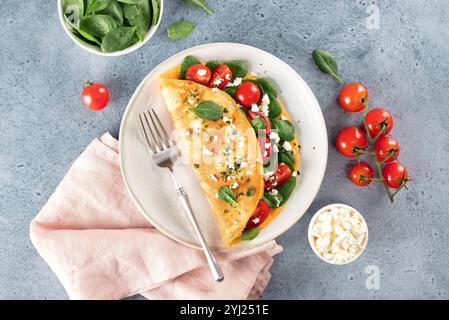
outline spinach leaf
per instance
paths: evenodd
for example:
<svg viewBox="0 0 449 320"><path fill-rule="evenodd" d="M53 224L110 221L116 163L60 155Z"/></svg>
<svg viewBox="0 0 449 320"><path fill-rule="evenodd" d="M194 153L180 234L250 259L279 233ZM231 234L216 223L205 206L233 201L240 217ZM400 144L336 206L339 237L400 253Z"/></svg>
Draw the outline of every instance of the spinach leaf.
<svg viewBox="0 0 449 320"><path fill-rule="evenodd" d="M207 100L200 103L195 107L189 109L192 111L199 117L203 119L211 120L215 120L219 119L223 117L223 111L221 107L217 104L211 101Z"/></svg>
<svg viewBox="0 0 449 320"><path fill-rule="evenodd" d="M278 154L278 163L285 163L289 167L291 171L294 171L295 169L295 160L292 152L291 152L284 150L280 150Z"/></svg>
<svg viewBox="0 0 449 320"><path fill-rule="evenodd" d="M83 0L62 0L62 6L64 15L68 21L73 27L78 28L79 28L80 21L84 14L84 4Z"/></svg>
<svg viewBox="0 0 449 320"><path fill-rule="evenodd" d="M263 200L267 203L270 208L275 208L279 207L283 200L283 196L282 193L279 192L275 195L270 192L271 191L266 191L263 196Z"/></svg>
<svg viewBox="0 0 449 320"><path fill-rule="evenodd" d="M214 10L208 6L208 5L205 0L185 0L185 2L203 9L210 15L212 15L214 12Z"/></svg>
<svg viewBox="0 0 449 320"><path fill-rule="evenodd" d="M196 26L196 24L191 22L183 21L179 21L173 23L168 26L167 30L167 34L170 40L179 40L189 35L193 30Z"/></svg>
<svg viewBox="0 0 449 320"><path fill-rule="evenodd" d="M75 33L74 34L79 38L84 41L86 41L86 40L94 43L98 45L99 46L101 46L101 42L92 35L80 29L75 29Z"/></svg>
<svg viewBox="0 0 449 320"><path fill-rule="evenodd" d="M85 16L89 16L92 13L100 11L108 7L111 0L90 0L87 7L86 11Z"/></svg>
<svg viewBox="0 0 449 320"><path fill-rule="evenodd" d="M205 65L212 71L219 65L225 64L229 67L233 75L233 79L237 78L238 77L243 78L247 75L249 71L249 67L247 61L245 60L232 60L228 61L216 60L211 60Z"/></svg>
<svg viewBox="0 0 449 320"><path fill-rule="evenodd" d="M240 237L240 240L244 241L248 241L254 239L259 234L261 230L260 227L254 227L256 228L246 229L245 229Z"/></svg>
<svg viewBox="0 0 449 320"><path fill-rule="evenodd" d="M266 93L269 98L270 102L268 108L269 106L269 110L268 117L272 119L277 117L281 114L282 110L282 109L279 103L276 98L272 94L267 92L268 93Z"/></svg>
<svg viewBox="0 0 449 320"><path fill-rule="evenodd" d="M145 37L149 30L151 22L151 9L150 5L149 0L138 0L136 4L128 3L123 3L122 5L124 13L124 16L128 21L130 25L136 27L136 34L140 41L143 41Z"/></svg>
<svg viewBox="0 0 449 320"><path fill-rule="evenodd" d="M320 70L325 73L329 74L335 78L341 83L345 81L340 77L337 64L334 58L327 52L323 50L319 49L315 49L312 54L315 63L319 69Z"/></svg>
<svg viewBox="0 0 449 320"><path fill-rule="evenodd" d="M278 94L277 91L278 85L272 79L268 78L258 78L249 80L247 80L257 84L261 89L263 93L270 94L274 97L277 98Z"/></svg>
<svg viewBox="0 0 449 320"><path fill-rule="evenodd" d="M281 201L280 206L284 205L289 198L293 192L296 186L297 181L296 177L292 176L280 186L278 188L278 192L283 195L283 200Z"/></svg>
<svg viewBox="0 0 449 320"><path fill-rule="evenodd" d="M160 14L160 1L158 0L151 0L153 12L152 17L152 25L156 25L158 22Z"/></svg>
<svg viewBox="0 0 449 320"><path fill-rule="evenodd" d="M130 23L131 24L138 18L139 14L139 10L136 4L123 4L123 10L124 16Z"/></svg>
<svg viewBox="0 0 449 320"><path fill-rule="evenodd" d="M219 198L225 201L230 205L232 206L233 205L236 203L236 197L233 191L227 187L223 186L221 186L218 190L218 194Z"/></svg>
<svg viewBox="0 0 449 320"><path fill-rule="evenodd" d="M116 0L119 2L127 4L136 4L140 1L142 0Z"/></svg>
<svg viewBox="0 0 449 320"><path fill-rule="evenodd" d="M264 120L265 119L259 118L255 118L251 120L251 123L254 128L256 131L257 132L265 128L266 124Z"/></svg>
<svg viewBox="0 0 449 320"><path fill-rule="evenodd" d="M295 129L292 123L288 120L280 120L272 119L271 122L274 128L278 130L278 134L281 140L288 141L292 141L295 137Z"/></svg>
<svg viewBox="0 0 449 320"><path fill-rule="evenodd" d="M98 38L102 38L109 32L117 26L116 22L111 16L99 14L94 14L96 15L91 15L86 17L81 20L80 27L81 30L90 34Z"/></svg>
<svg viewBox="0 0 449 320"><path fill-rule="evenodd" d="M235 94L237 87L235 86L231 87L226 87L221 90L225 92L229 95L235 100Z"/></svg>
<svg viewBox="0 0 449 320"><path fill-rule="evenodd" d="M135 43L138 39L135 34L136 32L136 27L117 27L108 32L103 39L101 46L102 52L110 52L122 50L126 48Z"/></svg>
<svg viewBox="0 0 449 320"><path fill-rule="evenodd" d="M185 75L189 67L192 65L201 63L196 57L189 55L190 56L186 56L181 63L180 70L179 78L181 79L185 79Z"/></svg>
<svg viewBox="0 0 449 320"><path fill-rule="evenodd" d="M123 24L123 10L117 0L111 0L109 4L105 9L97 11L96 13L99 14L103 14L111 16L117 23L120 26L124 25Z"/></svg>

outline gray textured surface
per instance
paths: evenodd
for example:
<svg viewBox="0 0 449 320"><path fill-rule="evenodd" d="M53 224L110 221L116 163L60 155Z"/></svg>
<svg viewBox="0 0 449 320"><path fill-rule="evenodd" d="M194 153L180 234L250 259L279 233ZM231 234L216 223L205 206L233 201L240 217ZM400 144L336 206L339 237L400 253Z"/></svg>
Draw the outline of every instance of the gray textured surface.
<svg viewBox="0 0 449 320"><path fill-rule="evenodd" d="M449 9L445 0L433 1L378 1L380 10L380 30L366 29L366 1L236 1L208 0L217 13L209 17L201 11L187 7L177 0L166 0L166 9L161 27L153 39L138 51L124 57L105 58L92 55L77 47L64 33L59 23L54 1L22 1L2 0L0 45L0 121L2 132L0 139L0 298L63 299L67 297L58 280L33 248L28 236L29 223L51 194L75 158L92 139L107 131L117 135L122 114L134 89L148 72L159 63L182 49L209 42L238 42L256 46L274 54L288 63L306 80L319 100L326 119L329 137L332 141L339 128L356 120L356 116L346 114L336 105L335 98L339 87L336 82L317 71L311 60L311 49L318 47L330 50L337 57L344 79L363 82L369 87L372 104L389 108L395 117L394 135L402 145L401 159L416 180L410 184L410 191L402 193L392 206L377 186L363 190L356 189L346 179L346 162L330 144L328 168L321 190L306 216L279 239L285 251L276 257L272 270L273 277L262 298L328 299L363 298L449 298L448 215L449 134L448 91ZM361 258L348 266L336 267L321 262L313 253L306 240L307 226L313 212L330 202L342 202L354 206L363 213L369 225L370 239L367 250ZM106 83L112 93L112 102L103 112L95 113L83 107L80 100L80 89L86 77ZM189 38L176 42L168 41L164 29L169 23L182 18L198 22L198 27ZM369 265L377 265L381 271L380 290L366 290L364 269Z"/></svg>

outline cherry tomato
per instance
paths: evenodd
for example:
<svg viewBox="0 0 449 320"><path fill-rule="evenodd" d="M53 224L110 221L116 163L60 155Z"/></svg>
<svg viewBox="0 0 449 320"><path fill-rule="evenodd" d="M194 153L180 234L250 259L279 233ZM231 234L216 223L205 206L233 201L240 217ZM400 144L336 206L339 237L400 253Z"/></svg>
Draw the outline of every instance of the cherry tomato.
<svg viewBox="0 0 449 320"><path fill-rule="evenodd" d="M360 186L366 186L370 184L371 183L374 176L374 172L373 169L368 163L364 162L360 162L351 166L349 173L349 178L355 185Z"/></svg>
<svg viewBox="0 0 449 320"><path fill-rule="evenodd" d="M268 190L274 187L282 185L282 184L292 176L292 172L290 168L284 163L279 163L277 169L274 174L270 176L266 181L265 179L265 184L264 188Z"/></svg>
<svg viewBox="0 0 449 320"><path fill-rule="evenodd" d="M272 146L269 138L267 137L262 136L258 136L259 145L261 150L263 161L264 163L269 159L272 152Z"/></svg>
<svg viewBox="0 0 449 320"><path fill-rule="evenodd" d="M216 87L220 89L224 88L231 80L233 76L232 72L231 71L228 66L223 64L216 67L213 71L212 76L209 82L209 87Z"/></svg>
<svg viewBox="0 0 449 320"><path fill-rule="evenodd" d="M368 143L363 131L358 128L354 127L346 127L341 130L338 134L336 140L336 146L340 153L347 157L353 158L361 155L366 148Z"/></svg>
<svg viewBox="0 0 449 320"><path fill-rule="evenodd" d="M260 101L261 97L261 91L257 84L247 81L243 82L237 87L235 95L237 100L242 106L247 107L251 107L252 104L256 104Z"/></svg>
<svg viewBox="0 0 449 320"><path fill-rule="evenodd" d="M368 99L368 92L366 87L361 84L355 83L349 83L343 87L339 94L338 100L341 107L347 111L352 112L358 112L364 109L366 103Z"/></svg>
<svg viewBox="0 0 449 320"><path fill-rule="evenodd" d="M393 162L385 165L382 171L382 175L384 180L389 187L394 188L398 188L404 185L405 185L408 180L408 174L407 170L403 165L398 162Z"/></svg>
<svg viewBox="0 0 449 320"><path fill-rule="evenodd" d="M208 85L212 73L208 67L202 64L195 64L190 66L187 70L185 77L186 80L191 80L197 83L204 85Z"/></svg>
<svg viewBox="0 0 449 320"><path fill-rule="evenodd" d="M91 109L96 111L105 108L109 101L109 92L107 88L103 84L87 81L82 91L82 99L84 104Z"/></svg>
<svg viewBox="0 0 449 320"><path fill-rule="evenodd" d="M396 159L400 152L399 144L398 144L397 140L389 136L382 136L377 139L374 145L374 151L375 149L376 156L379 161L392 162Z"/></svg>
<svg viewBox="0 0 449 320"><path fill-rule="evenodd" d="M251 121L256 118L261 118L264 120L265 124L264 130L266 138L267 137L269 137L271 130L271 124L269 118L264 115L260 112L247 111L247 113L246 114L249 120L250 121Z"/></svg>
<svg viewBox="0 0 449 320"><path fill-rule="evenodd" d="M394 122L392 117L389 111L380 108L376 108L369 111L366 115L366 120L369 132L372 137L376 137L384 126L385 128L384 134L388 133L392 130Z"/></svg>
<svg viewBox="0 0 449 320"><path fill-rule="evenodd" d="M269 216L270 210L270 209L267 203L263 200L259 200L258 204L253 214L247 223L246 228L250 229L258 226L264 222L267 218Z"/></svg>

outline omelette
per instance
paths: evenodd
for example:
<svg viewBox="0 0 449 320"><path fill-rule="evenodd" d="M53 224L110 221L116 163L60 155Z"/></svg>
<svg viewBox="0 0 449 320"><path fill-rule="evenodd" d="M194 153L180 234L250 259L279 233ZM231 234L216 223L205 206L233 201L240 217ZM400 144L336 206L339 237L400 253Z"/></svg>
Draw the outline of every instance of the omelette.
<svg viewBox="0 0 449 320"><path fill-rule="evenodd" d="M170 70L161 77L160 84L162 96L173 123L179 134L179 138L185 152L198 178L205 195L213 211L222 240L227 247L237 243L264 193L264 183L263 166L259 144L253 127L232 97L220 90L208 87L189 80L176 80L177 70ZM194 111L203 101L221 107L222 117L209 119Z"/></svg>

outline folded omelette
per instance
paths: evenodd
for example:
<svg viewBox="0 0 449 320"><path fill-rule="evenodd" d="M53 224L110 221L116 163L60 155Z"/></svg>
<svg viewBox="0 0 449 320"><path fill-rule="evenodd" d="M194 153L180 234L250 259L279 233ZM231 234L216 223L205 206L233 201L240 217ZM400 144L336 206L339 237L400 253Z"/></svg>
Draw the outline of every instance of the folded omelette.
<svg viewBox="0 0 449 320"><path fill-rule="evenodd" d="M161 80L160 85L164 102L174 124L183 147L183 151L188 157L214 213L222 240L226 246L231 246L237 242L263 194L264 190L263 165L260 156L259 144L254 130L244 114L233 99L223 91L207 87L188 80L171 79L168 72ZM215 120L209 120L199 117L191 109L203 101L212 101L223 109L223 117ZM226 199L227 195L222 193L222 189L230 190L235 199Z"/></svg>

